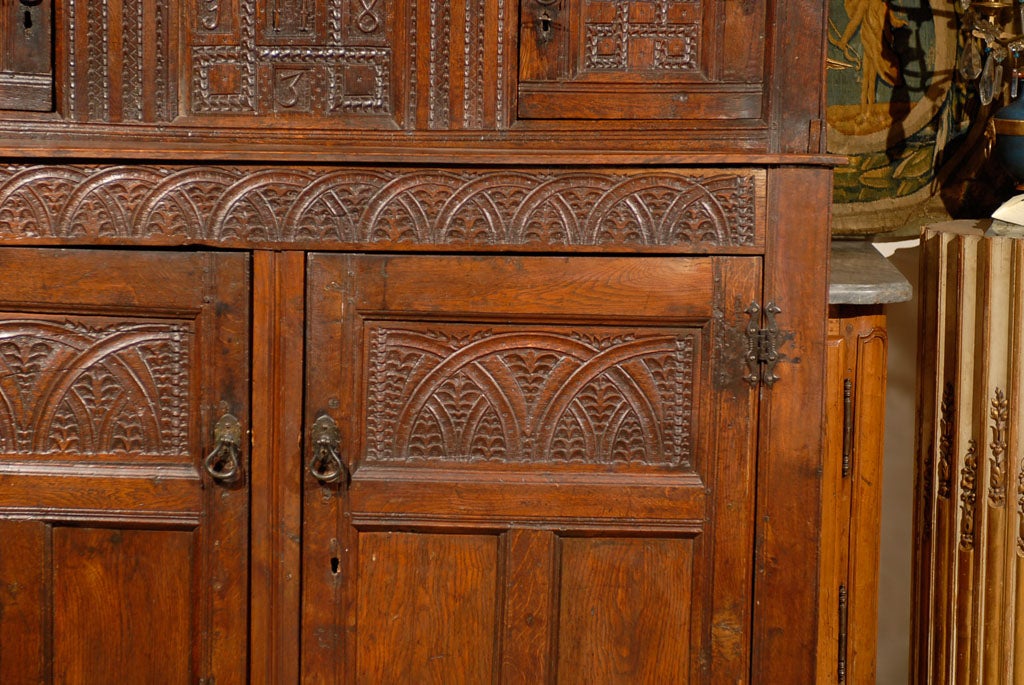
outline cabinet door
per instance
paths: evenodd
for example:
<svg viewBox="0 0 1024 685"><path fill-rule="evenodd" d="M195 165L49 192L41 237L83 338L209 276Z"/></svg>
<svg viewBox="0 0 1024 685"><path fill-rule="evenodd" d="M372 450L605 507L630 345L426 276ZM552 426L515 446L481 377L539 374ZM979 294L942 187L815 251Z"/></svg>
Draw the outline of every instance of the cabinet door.
<svg viewBox="0 0 1024 685"><path fill-rule="evenodd" d="M521 0L520 22L518 115L524 119L611 119L740 120L762 118L766 8L765 0L745 0L741 3L722 0Z"/></svg>
<svg viewBox="0 0 1024 685"><path fill-rule="evenodd" d="M0 629L0 683L243 683L246 677L248 501L244 442L212 454L218 442L239 439L248 418L248 259L243 255L3 248L0 252ZM239 418L240 426L215 439L214 428L225 414Z"/></svg>
<svg viewBox="0 0 1024 685"><path fill-rule="evenodd" d="M53 82L52 3L48 0L22 0L3 3L0 7L0 110L49 111L53 110Z"/></svg>
<svg viewBox="0 0 1024 685"><path fill-rule="evenodd" d="M731 343L746 326L745 307L759 298L759 258L354 257L310 256L307 418L322 427L330 418L339 427L339 456L350 473L326 484L306 473L304 518L303 664L308 681L574 683L737 682L748 677L752 587L755 390L743 379L745 368ZM321 432L308 440L312 470L331 476L329 442Z"/></svg>

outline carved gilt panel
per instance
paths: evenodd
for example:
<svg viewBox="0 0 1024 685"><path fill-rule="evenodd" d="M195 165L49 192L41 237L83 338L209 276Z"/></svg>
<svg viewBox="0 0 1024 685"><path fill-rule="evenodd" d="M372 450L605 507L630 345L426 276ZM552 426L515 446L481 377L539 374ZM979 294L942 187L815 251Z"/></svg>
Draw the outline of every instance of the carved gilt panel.
<svg viewBox="0 0 1024 685"><path fill-rule="evenodd" d="M699 362L700 339L697 330L661 331L606 329L481 327L456 324L376 324L368 327L367 463L402 463L429 461L465 463L486 462L553 465L564 464L629 465L680 469L692 465L695 406L694 388Z"/></svg>
<svg viewBox="0 0 1024 685"><path fill-rule="evenodd" d="M0 453L27 455L114 457L123 456L188 457L188 423L190 396L189 363L192 331L188 325L174 322L118 321L96 317L33 317L11 314L0 325Z"/></svg>

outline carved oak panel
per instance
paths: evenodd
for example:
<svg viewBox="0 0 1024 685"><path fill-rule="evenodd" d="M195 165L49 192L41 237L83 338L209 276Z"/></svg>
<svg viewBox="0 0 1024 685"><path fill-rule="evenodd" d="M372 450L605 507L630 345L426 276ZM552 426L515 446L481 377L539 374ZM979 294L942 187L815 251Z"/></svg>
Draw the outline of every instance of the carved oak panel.
<svg viewBox="0 0 1024 685"><path fill-rule="evenodd" d="M0 315L0 438L0 453L31 455L145 455L191 459L188 455L190 325L165 322L119 322L91 317L26 318Z"/></svg>
<svg viewBox="0 0 1024 685"><path fill-rule="evenodd" d="M762 116L763 48L767 5L761 0L736 3L718 0L521 0L520 27L518 116L524 119L667 119L712 120L756 119Z"/></svg>
<svg viewBox="0 0 1024 685"><path fill-rule="evenodd" d="M190 111L194 114L234 114L250 116L269 113L324 116L359 114L386 115L393 113L393 64L389 18L396 16L392 0L242 0L233 6L222 6L221 0L194 0L196 12L190 39Z"/></svg>
<svg viewBox="0 0 1024 685"><path fill-rule="evenodd" d="M176 78L177 68L177 32L180 4L175 0L71 0L62 13L61 33L66 81L58 90L63 96L62 110L70 118L78 121L135 123L171 121L178 113Z"/></svg>
<svg viewBox="0 0 1024 685"><path fill-rule="evenodd" d="M636 2L630 0L613 2L588 0L583 6L584 56L582 71L627 71L638 73L668 71L694 71L698 68L701 28L701 0L663 0Z"/></svg>
<svg viewBox="0 0 1024 685"><path fill-rule="evenodd" d="M0 167L0 238L13 241L90 242L108 240L146 244L206 243L232 245L398 246L481 247L520 246L525 249L605 247L614 248L658 247L684 251L763 246L765 173L758 171L641 170L491 169L447 170L345 167L119 166L12 166Z"/></svg>
<svg viewBox="0 0 1024 685"><path fill-rule="evenodd" d="M699 331L626 331L619 329L550 327L545 329L408 324L371 326L369 332L366 462L407 463L419 461L553 464L618 464L680 468L691 464L695 371L698 367Z"/></svg>

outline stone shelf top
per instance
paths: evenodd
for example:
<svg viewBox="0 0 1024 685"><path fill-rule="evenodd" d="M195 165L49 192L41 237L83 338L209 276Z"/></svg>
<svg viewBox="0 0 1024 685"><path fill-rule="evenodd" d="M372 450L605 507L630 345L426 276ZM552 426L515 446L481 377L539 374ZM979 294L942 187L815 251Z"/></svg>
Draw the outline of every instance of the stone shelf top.
<svg viewBox="0 0 1024 685"><path fill-rule="evenodd" d="M831 267L829 291L829 304L867 305L890 304L907 301L912 297L912 287L905 277L868 241L855 239L833 239L831 251Z"/></svg>

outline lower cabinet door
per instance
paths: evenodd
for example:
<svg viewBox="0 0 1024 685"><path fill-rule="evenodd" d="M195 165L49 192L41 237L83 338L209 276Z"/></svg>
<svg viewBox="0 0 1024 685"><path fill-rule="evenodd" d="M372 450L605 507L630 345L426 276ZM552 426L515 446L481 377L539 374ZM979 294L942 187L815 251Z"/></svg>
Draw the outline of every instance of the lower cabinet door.
<svg viewBox="0 0 1024 685"><path fill-rule="evenodd" d="M357 256L312 254L308 260L307 437L303 532L302 663L307 682L386 683L631 683L737 682L749 679L757 393L743 364L747 306L760 300L761 262L756 258Z"/></svg>
<svg viewBox="0 0 1024 685"><path fill-rule="evenodd" d="M0 252L0 683L245 683L247 670L248 500L245 435L248 430L248 257L232 254L3 248Z"/></svg>

